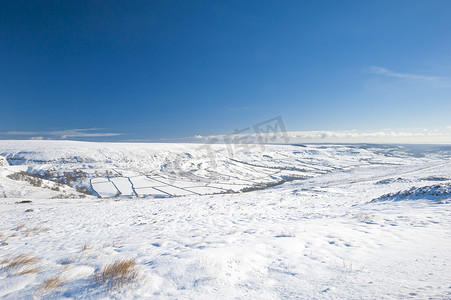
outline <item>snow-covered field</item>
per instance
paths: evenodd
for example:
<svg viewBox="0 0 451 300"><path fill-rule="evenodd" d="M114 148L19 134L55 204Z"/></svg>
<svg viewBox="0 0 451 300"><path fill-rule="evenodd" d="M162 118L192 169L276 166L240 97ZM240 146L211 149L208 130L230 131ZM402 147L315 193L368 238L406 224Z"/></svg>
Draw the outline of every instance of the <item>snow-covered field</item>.
<svg viewBox="0 0 451 300"><path fill-rule="evenodd" d="M281 145L253 145L240 151L230 151L230 145L212 145L209 152L196 144L127 144L38 141L0 141L0 175L0 297L8 299L57 298L132 298L209 299L216 297L229 299L326 298L344 299L415 298L450 299L451 294L451 147L416 147L361 145L313 145L303 146ZM115 277L98 280L108 263L129 260L135 262L122 284L115 286Z"/></svg>

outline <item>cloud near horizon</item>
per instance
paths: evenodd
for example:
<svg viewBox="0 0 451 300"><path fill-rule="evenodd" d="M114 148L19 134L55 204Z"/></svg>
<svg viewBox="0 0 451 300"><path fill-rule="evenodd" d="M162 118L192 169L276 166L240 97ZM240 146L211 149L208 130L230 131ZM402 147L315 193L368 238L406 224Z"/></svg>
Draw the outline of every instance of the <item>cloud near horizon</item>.
<svg viewBox="0 0 451 300"><path fill-rule="evenodd" d="M26 139L35 140L58 139L70 139L90 141L97 141L92 138L113 138L107 140L112 141L137 142L148 142L195 143L257 143L262 139L270 143L287 143L291 144L300 143L388 143L438 144L451 144L451 126L447 126L441 129L412 129L365 131L354 130L340 131L331 130L317 131L296 131L278 132L274 133L270 132L267 135L259 136L250 130L249 133L239 134L212 135L208 136L197 135L189 137L165 139L140 139L136 140L120 139L114 139L114 137L125 136L123 133L99 132L100 128L80 129L73 129L49 131L16 131L0 132L0 136L7 137L7 139Z"/></svg>
<svg viewBox="0 0 451 300"><path fill-rule="evenodd" d="M112 133L96 132L102 129L98 128L89 128L87 129L72 129L49 131L16 131L0 132L2 134L8 136L20 136L22 137L29 136L29 139L36 140L40 140L52 138L60 139L77 138L82 138L105 137L113 137L123 135L122 133Z"/></svg>
<svg viewBox="0 0 451 300"><path fill-rule="evenodd" d="M275 143L285 143L288 137L289 143L402 143L435 144L451 144L451 133L446 130L409 129L408 129L404 130L392 130L370 131L365 132L356 130L342 131L290 131L283 133L269 133L268 137L272 136L276 137L270 142ZM232 136L228 135L224 135L204 136L196 135L190 139L200 141L206 142L218 139L218 143L228 141L223 138ZM232 138L247 142L258 142L258 136L254 133L233 135Z"/></svg>

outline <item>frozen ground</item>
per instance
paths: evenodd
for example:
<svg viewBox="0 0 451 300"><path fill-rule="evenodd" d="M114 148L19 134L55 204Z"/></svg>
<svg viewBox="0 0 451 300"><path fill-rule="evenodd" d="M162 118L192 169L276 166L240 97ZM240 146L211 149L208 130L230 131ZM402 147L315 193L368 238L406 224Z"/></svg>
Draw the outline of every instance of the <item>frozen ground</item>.
<svg viewBox="0 0 451 300"><path fill-rule="evenodd" d="M239 299L316 298L357 299L394 298L451 299L451 173L450 147L423 148L361 145L255 146L230 155L228 146L214 145L211 153L191 144L119 144L35 141L27 142L0 141L0 156L6 157L9 165L0 166L0 297L8 299L47 298L132 298L209 299L213 297ZM98 282L94 278L109 262L134 258L138 275L118 288L111 288L111 282ZM21 253L33 258L26 264L10 264ZM56 277L60 283L53 288L44 289L42 284Z"/></svg>

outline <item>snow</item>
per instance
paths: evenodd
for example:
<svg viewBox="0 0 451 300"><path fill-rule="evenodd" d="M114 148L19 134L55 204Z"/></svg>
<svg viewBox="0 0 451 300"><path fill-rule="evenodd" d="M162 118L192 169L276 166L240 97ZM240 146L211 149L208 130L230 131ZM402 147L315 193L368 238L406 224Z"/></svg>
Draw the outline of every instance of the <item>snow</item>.
<svg viewBox="0 0 451 300"><path fill-rule="evenodd" d="M410 149L398 146L350 145L308 145L304 147L285 145L271 145L263 149L238 154L231 160L224 145L216 145L216 168L212 168L208 158L197 152L195 144L120 144L34 141L30 142L0 141L0 154L8 158L11 166L0 168L0 209L0 297L7 299L47 298L162 299L190 298L265 299L323 298L332 299L418 298L449 299L451 295L449 276L451 272L451 165L449 151L432 151L413 156ZM103 198L88 196L71 199L59 197L64 192L30 185L27 181L12 180L8 175L27 170L34 172L52 168L66 173L74 169L85 170L89 177L78 180L77 184L91 184ZM94 273L111 261L130 258L136 259L139 275L136 281L119 289L111 290L93 280ZM210 194L215 186L236 187L235 181L247 187L255 187L254 182L277 183L271 172L282 176L307 175L307 179L288 182L272 187L244 193ZM16 276L1 262L22 253L36 255L40 272ZM63 285L42 295L37 292L43 282L58 275ZM181 168L170 174L165 167L172 158ZM72 187L61 185L66 194L81 195ZM162 188L175 197L159 192L153 188ZM117 190L129 191L116 198ZM132 183L135 190L142 198L133 195ZM177 194L178 189L189 195ZM49 186L53 181L43 179Z"/></svg>
<svg viewBox="0 0 451 300"><path fill-rule="evenodd" d="M102 197L112 197L116 195L120 192L117 187L116 187L112 181L104 181L102 178L102 181L98 181L92 180L92 185L95 191Z"/></svg>
<svg viewBox="0 0 451 300"><path fill-rule="evenodd" d="M120 190L122 195L125 196L131 196L135 195L134 191L133 190L132 182L127 178L122 177L119 177L115 178L111 178L111 181L118 190Z"/></svg>

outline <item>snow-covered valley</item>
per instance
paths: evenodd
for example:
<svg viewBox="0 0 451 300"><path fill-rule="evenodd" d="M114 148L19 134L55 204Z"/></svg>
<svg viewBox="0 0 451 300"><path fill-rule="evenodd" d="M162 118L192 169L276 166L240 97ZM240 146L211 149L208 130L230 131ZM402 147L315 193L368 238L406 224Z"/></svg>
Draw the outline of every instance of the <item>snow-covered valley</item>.
<svg viewBox="0 0 451 300"><path fill-rule="evenodd" d="M347 145L252 145L231 148L225 145L173 144L128 144L39 141L0 141L0 215L0 297L8 299L47 298L168 298L285 299L326 298L357 299L392 298L449 299L451 295L451 164L449 147L432 147L419 150L401 146ZM123 284L116 285L113 276L99 281L99 276L111 262L133 260L132 276L122 278Z"/></svg>

